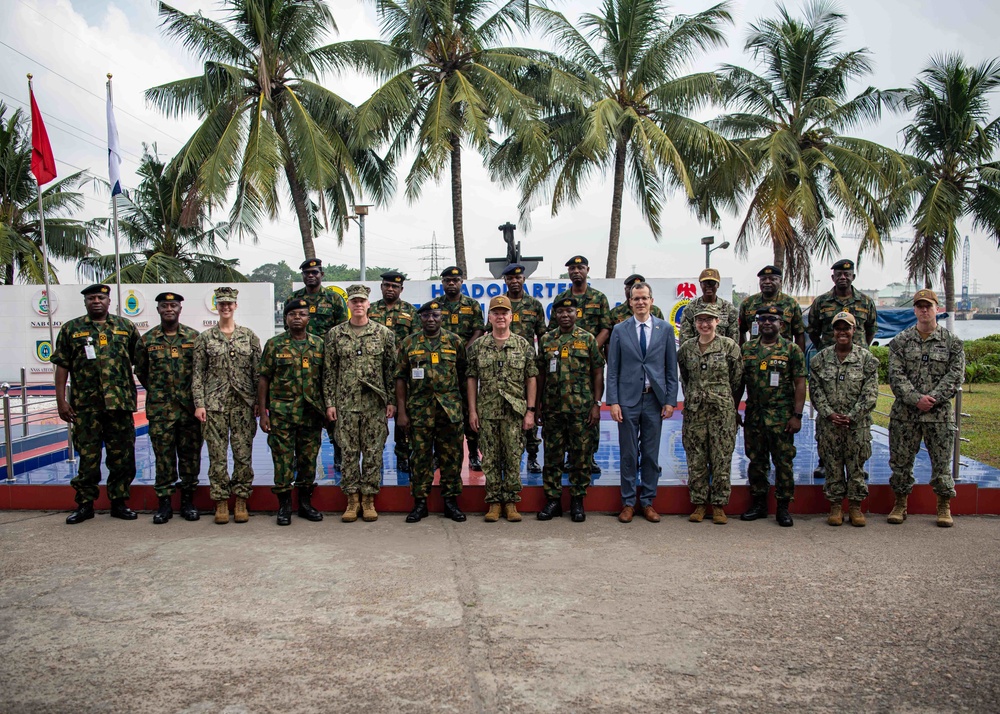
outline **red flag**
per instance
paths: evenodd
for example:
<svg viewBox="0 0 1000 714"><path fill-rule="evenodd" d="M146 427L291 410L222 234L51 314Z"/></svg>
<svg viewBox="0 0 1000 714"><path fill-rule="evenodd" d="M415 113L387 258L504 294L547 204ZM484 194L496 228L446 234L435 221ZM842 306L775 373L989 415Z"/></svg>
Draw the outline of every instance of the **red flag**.
<svg viewBox="0 0 1000 714"><path fill-rule="evenodd" d="M32 147L31 170L40 185L44 185L57 177L57 172L55 160L41 114L37 106L32 90L29 89L31 108Z"/></svg>

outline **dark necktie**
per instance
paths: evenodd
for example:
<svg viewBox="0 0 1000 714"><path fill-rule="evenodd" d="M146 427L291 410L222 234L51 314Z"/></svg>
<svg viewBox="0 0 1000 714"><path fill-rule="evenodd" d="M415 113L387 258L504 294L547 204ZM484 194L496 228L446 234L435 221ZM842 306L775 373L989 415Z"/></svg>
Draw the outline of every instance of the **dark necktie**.
<svg viewBox="0 0 1000 714"><path fill-rule="evenodd" d="M641 351L643 358L645 358L647 351L647 340L645 331L647 327L645 323L640 323L640 329L641 327L639 343Z"/></svg>

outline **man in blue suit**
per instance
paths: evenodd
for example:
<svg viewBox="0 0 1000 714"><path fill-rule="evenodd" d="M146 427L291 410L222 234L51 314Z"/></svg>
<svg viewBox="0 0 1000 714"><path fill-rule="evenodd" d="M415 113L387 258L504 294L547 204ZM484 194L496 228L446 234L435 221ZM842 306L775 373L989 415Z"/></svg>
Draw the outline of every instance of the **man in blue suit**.
<svg viewBox="0 0 1000 714"><path fill-rule="evenodd" d="M657 461L663 419L671 417L677 404L678 376L674 330L669 323L650 314L653 302L652 288L647 284L640 282L633 285L630 300L633 316L613 328L608 349L607 398L612 418L618 423L619 434L622 510L618 519L624 523L631 522L636 510L638 453L641 439L642 464L638 500L643 515L649 522L659 522L660 518L652 506L656 494L659 469Z"/></svg>

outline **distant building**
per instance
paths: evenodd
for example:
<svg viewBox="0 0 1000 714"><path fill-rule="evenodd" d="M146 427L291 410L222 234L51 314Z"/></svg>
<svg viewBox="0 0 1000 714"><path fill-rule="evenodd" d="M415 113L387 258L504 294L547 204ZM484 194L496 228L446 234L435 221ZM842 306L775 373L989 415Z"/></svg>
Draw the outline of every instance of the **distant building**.
<svg viewBox="0 0 1000 714"><path fill-rule="evenodd" d="M910 282L905 283L893 282L888 285L883 289L875 291L866 291L866 293L874 299L878 307L894 307L904 300L912 296L918 289L914 283Z"/></svg>

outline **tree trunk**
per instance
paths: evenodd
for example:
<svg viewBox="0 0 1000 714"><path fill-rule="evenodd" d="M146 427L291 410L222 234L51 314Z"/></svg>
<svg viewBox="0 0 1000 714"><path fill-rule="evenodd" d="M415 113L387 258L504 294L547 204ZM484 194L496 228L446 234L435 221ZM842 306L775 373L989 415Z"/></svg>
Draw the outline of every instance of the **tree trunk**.
<svg viewBox="0 0 1000 714"><path fill-rule="evenodd" d="M949 331L954 331L954 323L956 306L955 299L955 261L953 256L945 255L944 278L945 308L948 314L946 325Z"/></svg>
<svg viewBox="0 0 1000 714"><path fill-rule="evenodd" d="M783 247L776 241L773 241L773 265L783 272L784 272L785 255Z"/></svg>
<svg viewBox="0 0 1000 714"><path fill-rule="evenodd" d="M13 263L9 264L4 266L3 273L4 271L4 280L3 284L8 285L14 285L14 268Z"/></svg>
<svg viewBox="0 0 1000 714"><path fill-rule="evenodd" d="M621 223L626 155L626 145L623 139L619 138L616 146L613 181L613 192L606 272L605 277L611 279L616 277L617 271L617 263L620 240Z"/></svg>
<svg viewBox="0 0 1000 714"><path fill-rule="evenodd" d="M285 165L285 170L299 226L305 259L315 258L316 254L311 221L307 207L307 195L305 190L298 179L293 163L290 159Z"/></svg>
<svg viewBox="0 0 1000 714"><path fill-rule="evenodd" d="M456 264L466 278L470 277L468 271L464 235L462 192L461 161L461 141L459 137L452 135L451 140L452 147L451 154L451 184L453 219L453 228Z"/></svg>

